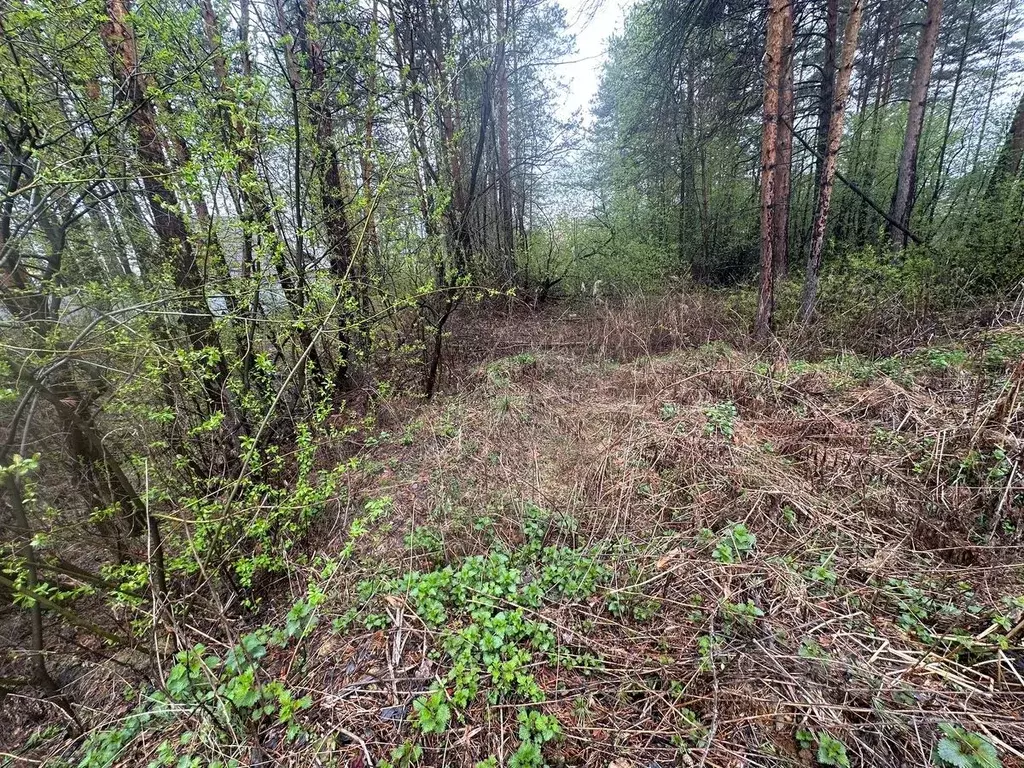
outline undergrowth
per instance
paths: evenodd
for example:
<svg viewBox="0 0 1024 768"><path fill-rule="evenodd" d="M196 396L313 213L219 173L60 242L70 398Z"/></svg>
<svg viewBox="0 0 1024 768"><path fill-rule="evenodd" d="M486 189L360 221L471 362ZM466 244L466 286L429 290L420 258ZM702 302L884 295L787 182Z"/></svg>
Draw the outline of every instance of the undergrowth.
<svg viewBox="0 0 1024 768"><path fill-rule="evenodd" d="M27 750L57 766L240 766L261 764L418 766L725 765L741 754L749 765L838 766L933 764L942 768L1021 766L1024 733L1014 713L1024 689L1024 588L1018 551L1022 535L1019 398L1024 334L1013 325L877 358L846 352L807 359L763 356L716 340L633 363L589 356L612 341L582 344L579 357L538 349L484 362L460 392L361 427L359 452L328 470L314 460L313 439L287 460L290 494L250 481L236 497L252 509L273 508L244 528L219 529L212 497L194 510L200 545L218 548L237 538L231 568L248 596L235 613L211 617L211 626L164 633L157 676L113 675L122 694L77 742L51 723L34 726ZM126 601L121 608L132 622L145 619L145 601ZM332 523L326 513L344 480L347 500ZM269 586L275 576L289 583L287 600ZM265 477L282 463L262 455ZM123 574L124 591L145 586Z"/></svg>

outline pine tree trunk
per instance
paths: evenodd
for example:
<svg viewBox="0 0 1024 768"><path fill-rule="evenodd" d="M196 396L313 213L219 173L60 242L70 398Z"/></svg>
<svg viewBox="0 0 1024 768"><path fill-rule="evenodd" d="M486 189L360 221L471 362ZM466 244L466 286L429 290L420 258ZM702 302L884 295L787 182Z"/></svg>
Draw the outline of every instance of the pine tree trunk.
<svg viewBox="0 0 1024 768"><path fill-rule="evenodd" d="M890 216L902 226L889 225L889 235L894 247L903 248L907 243L906 231L909 227L914 201L917 176L917 162L921 136L924 123L927 98L932 66L940 24L943 0L928 0L925 22L918 43L916 61L911 78L908 119L898 170L896 187L890 208Z"/></svg>
<svg viewBox="0 0 1024 768"><path fill-rule="evenodd" d="M953 119L958 97L966 67L976 10L976 0L972 0L966 26L963 44L961 48L945 121L942 141L936 167L936 175L931 197L927 204L929 228L933 221L937 203L942 192L945 161L952 130Z"/></svg>
<svg viewBox="0 0 1024 768"><path fill-rule="evenodd" d="M816 209L813 223L812 234L800 314L803 323L807 324L812 316L816 300L826 228L842 136L846 105L862 17L863 0L852 0L845 29L840 69L838 74L829 124L829 130L826 153L821 164L822 169Z"/></svg>
<svg viewBox="0 0 1024 768"><path fill-rule="evenodd" d="M762 137L761 147L760 212L761 267L758 308L755 324L755 336L760 339L766 338L772 329L774 309L774 242L775 228L774 223L778 128L779 124L779 89L784 51L784 41L787 10L790 4L789 0L770 0L768 13L765 58L765 75Z"/></svg>
<svg viewBox="0 0 1024 768"><path fill-rule="evenodd" d="M999 184L1007 180L1015 178L1021 172L1022 159L1024 159L1024 93L1022 93L1015 112L1007 137L998 157L989 186L989 192L990 196L996 193Z"/></svg>
<svg viewBox="0 0 1024 768"><path fill-rule="evenodd" d="M789 253L789 221L791 197L791 179L794 109L794 75L793 71L794 57L794 6L791 1L786 9L783 36L783 54L779 84L779 123L777 133L777 160L775 168L775 191L774 195L775 209L773 220L773 258L774 262L773 275L776 282L784 280L788 271Z"/></svg>
<svg viewBox="0 0 1024 768"><path fill-rule="evenodd" d="M818 116L816 149L820 157L824 158L827 152L828 134L833 105L836 71L836 43L838 32L838 10L839 0L826 0L826 22L821 77L818 98ZM815 171L816 186L820 188L822 161L817 161Z"/></svg>
<svg viewBox="0 0 1024 768"><path fill-rule="evenodd" d="M972 168L979 168L981 155L986 143L985 139L994 97L997 91L1005 46L1009 35L1011 15L1016 5L1017 0L1007 0L1006 7L1001 27L1001 32L994 59L991 66L992 72L987 91L987 95L973 155ZM984 194L984 185L979 185L979 189L975 193L968 196L968 205L977 193Z"/></svg>

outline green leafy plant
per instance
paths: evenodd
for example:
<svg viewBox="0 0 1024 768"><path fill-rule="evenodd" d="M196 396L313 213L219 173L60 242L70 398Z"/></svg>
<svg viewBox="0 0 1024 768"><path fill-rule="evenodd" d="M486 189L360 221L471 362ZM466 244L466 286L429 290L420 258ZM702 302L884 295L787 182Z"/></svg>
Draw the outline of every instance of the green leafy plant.
<svg viewBox="0 0 1024 768"><path fill-rule="evenodd" d="M443 546L443 538L441 533L437 529L430 526L417 526L405 536L404 542L406 547L410 550L424 552L430 554L440 552Z"/></svg>
<svg viewBox="0 0 1024 768"><path fill-rule="evenodd" d="M838 576L834 569L830 566L828 558L825 558L821 564L810 568L806 574L807 578L811 581L829 587L834 587L838 580Z"/></svg>
<svg viewBox="0 0 1024 768"><path fill-rule="evenodd" d="M283 726L285 738L292 742L303 732L297 714L313 705L310 696L297 697L281 679L265 679L258 663L268 654L268 645L277 640L285 642L302 634L263 628L241 638L239 644L229 649L222 657L210 652L201 644L179 652L167 673L164 690L153 691L141 707L126 717L118 727L94 732L83 744L79 768L109 768L128 745L144 731L155 734L170 732L181 712L192 712L204 719L198 731L211 734L220 753L244 748L236 742L235 734L273 726ZM159 751L164 757L173 756L179 761L176 765L240 765L235 758L209 762L187 752L176 752L166 741ZM192 741L194 731L173 729L182 744ZM161 757L158 765L171 765Z"/></svg>
<svg viewBox="0 0 1024 768"><path fill-rule="evenodd" d="M845 745L842 741L836 739L826 732L823 731L818 733L818 748L816 756L818 763L827 766L833 766L837 768L849 768L850 764Z"/></svg>
<svg viewBox="0 0 1024 768"><path fill-rule="evenodd" d="M719 645L718 637L710 635L702 635L697 638L697 648L700 661L699 666L699 670L703 672L711 672L716 664L715 655Z"/></svg>
<svg viewBox="0 0 1024 768"><path fill-rule="evenodd" d="M546 715L536 710L521 710L517 716L519 726L518 730L519 736L523 741L530 740L543 744L560 736L562 732L560 725L556 717L552 715Z"/></svg>
<svg viewBox="0 0 1024 768"><path fill-rule="evenodd" d="M543 745L562 736L561 727L556 717L552 715L547 715L535 710L521 710L516 717L519 723L518 734L522 742L510 760L509 765L518 768L539 768L544 765L542 750Z"/></svg>
<svg viewBox="0 0 1024 768"><path fill-rule="evenodd" d="M413 701L413 706L416 716L414 722L421 732L425 734L442 733L446 730L451 719L451 709L446 699L444 692L440 690L436 690L428 696L421 696Z"/></svg>
<svg viewBox="0 0 1024 768"><path fill-rule="evenodd" d="M735 563L752 552L756 545L757 539L756 535L749 531L744 523L733 523L724 529L712 552L712 558L721 563Z"/></svg>
<svg viewBox="0 0 1024 768"><path fill-rule="evenodd" d="M509 768L541 768L544 764L541 746L532 741L524 741L510 758L509 763Z"/></svg>
<svg viewBox="0 0 1024 768"><path fill-rule="evenodd" d="M798 655L802 658L818 660L828 659L828 655L816 640L810 639L806 639L800 645L798 649Z"/></svg>
<svg viewBox="0 0 1024 768"><path fill-rule="evenodd" d="M670 738L671 743L679 750L680 754L684 755L693 749L705 745L708 737L708 731L694 711L688 708L684 707L678 710L678 718L675 732Z"/></svg>
<svg viewBox="0 0 1024 768"><path fill-rule="evenodd" d="M749 599L741 603L736 603L729 601L723 601L722 606L723 612L727 623L731 625L741 625L747 627L752 627L756 619L764 616L764 612Z"/></svg>
<svg viewBox="0 0 1024 768"><path fill-rule="evenodd" d="M377 764L379 768L410 768L420 762L423 756L423 747L406 740L400 745L393 749L390 760L382 760Z"/></svg>
<svg viewBox="0 0 1024 768"><path fill-rule="evenodd" d="M501 551L467 557L459 563L424 572L411 572L388 583L386 591L404 596L424 623L439 630L439 649L449 668L442 680L454 715L463 711L481 695L490 703L509 700L540 701L545 697L532 671L541 658L583 670L584 674L600 667L600 660L586 654L577 655L555 642L554 632L536 610L546 600L580 599L593 595L608 572L590 552L556 547L538 548L537 539L547 527L548 513L534 508L532 537L514 556ZM534 577L527 582L523 573L527 566ZM420 708L428 705L421 699Z"/></svg>
<svg viewBox="0 0 1024 768"><path fill-rule="evenodd" d="M1002 768L1002 763L994 746L979 734L964 729L954 724L943 722L938 726L943 735L936 745L933 755L935 764L944 768Z"/></svg>
<svg viewBox="0 0 1024 768"><path fill-rule="evenodd" d="M732 402L725 402L712 405L706 408L704 412L707 422L704 431L709 435L718 434L728 438L733 438L735 429L735 422L738 416L738 410Z"/></svg>
<svg viewBox="0 0 1024 768"><path fill-rule="evenodd" d="M815 742L815 737L813 732L805 728L798 728L795 734L795 739L799 748L805 750L811 749Z"/></svg>

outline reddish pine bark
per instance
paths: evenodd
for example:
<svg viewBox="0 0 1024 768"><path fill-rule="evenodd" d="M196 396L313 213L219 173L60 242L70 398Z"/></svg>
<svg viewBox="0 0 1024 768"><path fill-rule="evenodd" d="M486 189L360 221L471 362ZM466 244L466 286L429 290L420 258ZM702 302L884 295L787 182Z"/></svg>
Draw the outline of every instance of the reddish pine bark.
<svg viewBox="0 0 1024 768"><path fill-rule="evenodd" d="M829 123L826 152L822 162L820 184L814 220L801 309L801 320L806 324L810 320L816 300L822 253L830 205L842 136L845 111L862 17L863 0L852 0L844 34L841 62L838 74Z"/></svg>
<svg viewBox="0 0 1024 768"><path fill-rule="evenodd" d="M755 336L764 339L771 332L774 310L774 223L777 144L779 121L779 82L782 66L786 17L789 0L769 0L765 58L765 79L761 151L760 214L761 267L758 308L755 324Z"/></svg>

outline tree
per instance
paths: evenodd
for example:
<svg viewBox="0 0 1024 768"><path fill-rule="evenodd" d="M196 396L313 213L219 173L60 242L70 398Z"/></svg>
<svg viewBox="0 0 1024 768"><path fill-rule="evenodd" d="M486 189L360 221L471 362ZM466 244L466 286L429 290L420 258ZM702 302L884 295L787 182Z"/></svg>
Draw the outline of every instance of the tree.
<svg viewBox="0 0 1024 768"><path fill-rule="evenodd" d="M124 104L135 133L140 175L152 216L154 230L161 245L164 258L171 264L176 288L181 292L182 315L189 346L200 355L207 349L215 350L214 376L208 381L206 389L210 407L216 410L229 408L226 387L228 372L220 351L220 343L206 299L202 273L204 266L199 263L174 191L167 185L168 165L163 141L158 128L155 106L149 92L155 86L142 66L135 29L123 0L107 0L107 20L100 25L100 34L108 51L115 85L115 101Z"/></svg>
<svg viewBox="0 0 1024 768"><path fill-rule="evenodd" d="M795 120L794 75L794 3L789 1L784 13L783 50L778 89L779 95L779 112L775 169L772 255L773 259L773 277L778 282L786 277L789 261L789 233L793 147L793 124Z"/></svg>
<svg viewBox="0 0 1024 768"><path fill-rule="evenodd" d="M898 165L896 186L890 207L889 215L894 222L889 224L889 235L893 245L899 248L905 247L907 243L907 233L916 195L918 157L932 67L939 31L943 4L942 0L928 0L924 24L919 37L915 62L910 82L908 114L902 149Z"/></svg>
<svg viewBox="0 0 1024 768"><path fill-rule="evenodd" d="M763 340L771 331L774 311L776 226L775 221L776 199L776 166L778 162L778 136L780 117L780 82L783 64L786 21L790 3L786 0L770 0L768 12L764 75L763 121L761 148L760 216L761 236L761 267L757 315L755 323L755 335Z"/></svg>
<svg viewBox="0 0 1024 768"><path fill-rule="evenodd" d="M1008 179L1016 178L1020 173L1024 156L1024 93L1022 93L1015 109L1008 133L996 161L990 184L990 189Z"/></svg>
<svg viewBox="0 0 1024 768"><path fill-rule="evenodd" d="M509 30L506 21L506 0L495 0L495 9L497 47L495 68L497 139L497 183L496 190L498 198L498 241L501 269L505 271L508 279L512 277L512 273L515 246L514 234L509 121L508 47Z"/></svg>
<svg viewBox="0 0 1024 768"><path fill-rule="evenodd" d="M829 125L834 104L834 95L836 71L836 43L838 31L839 0L825 0L825 22L820 80L819 84L816 152L819 158L824 158L828 144ZM816 160L815 184L820 190L820 179L823 161Z"/></svg>
<svg viewBox="0 0 1024 768"><path fill-rule="evenodd" d="M843 131L844 118L863 11L863 0L851 0L850 6L844 33L841 60L834 92L825 154L822 161L818 192L800 312L802 323L809 323L815 307L826 230Z"/></svg>

